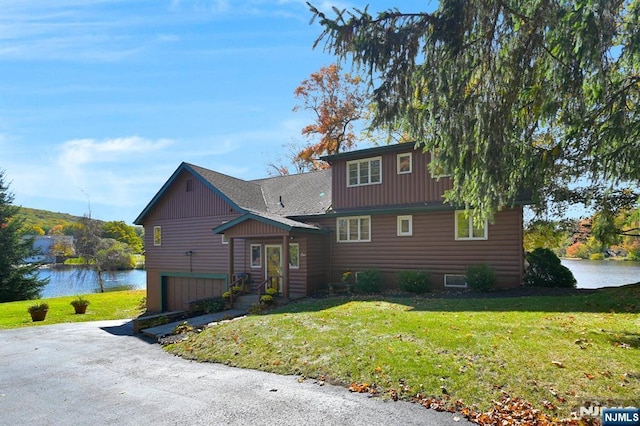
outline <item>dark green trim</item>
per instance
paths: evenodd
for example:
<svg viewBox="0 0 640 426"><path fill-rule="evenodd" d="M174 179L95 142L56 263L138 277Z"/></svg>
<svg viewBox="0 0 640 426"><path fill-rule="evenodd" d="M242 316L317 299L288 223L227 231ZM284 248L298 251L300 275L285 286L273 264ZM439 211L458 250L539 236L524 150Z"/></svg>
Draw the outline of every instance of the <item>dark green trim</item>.
<svg viewBox="0 0 640 426"><path fill-rule="evenodd" d="M359 150L346 152L330 155L320 157L320 159L330 163L337 160L348 160L354 158L365 158L391 152L400 152L405 151L407 152L416 150L415 144L410 142L405 143L400 143L382 146Z"/></svg>
<svg viewBox="0 0 640 426"><path fill-rule="evenodd" d="M438 204L439 205L425 206L398 206L394 207L377 209L373 208L368 208L355 210L341 211L334 211L322 215L307 217L300 217L299 220L313 220L314 218L331 217L360 216L371 215L400 214L424 212L432 212L453 211L461 209L453 206Z"/></svg>
<svg viewBox="0 0 640 426"><path fill-rule="evenodd" d="M224 279L225 283L225 287L228 291L229 283L228 274L222 273L204 273L182 272L174 272L163 271L159 272L161 288L160 291L160 304L162 312L167 311L166 300L167 302L167 277L197 278L218 279Z"/></svg>
<svg viewBox="0 0 640 426"><path fill-rule="evenodd" d="M165 272L161 272L159 273L161 277L178 277L199 278L222 279L228 280L228 274L224 273L207 273L185 272L173 272L167 271Z"/></svg>
<svg viewBox="0 0 640 426"><path fill-rule="evenodd" d="M243 215L212 229L213 234L221 234L225 231L239 224L251 219L283 230L289 232L293 231L307 233L326 233L326 231L321 229L316 228L298 227L285 224L276 220L271 219L252 212L248 212ZM293 220L295 219L285 218L289 220Z"/></svg>

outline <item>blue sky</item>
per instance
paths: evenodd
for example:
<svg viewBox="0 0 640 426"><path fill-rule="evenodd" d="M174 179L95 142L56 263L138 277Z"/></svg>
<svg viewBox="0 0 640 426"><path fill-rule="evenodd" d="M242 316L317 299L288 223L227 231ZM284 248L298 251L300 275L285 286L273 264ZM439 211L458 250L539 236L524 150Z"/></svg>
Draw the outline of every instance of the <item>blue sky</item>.
<svg viewBox="0 0 640 426"><path fill-rule="evenodd" d="M182 160L245 179L268 176L268 163L286 155L283 144L304 141L299 130L311 121L308 114L291 110L297 104L292 91L313 72L334 62L334 58L311 46L322 30L317 22L309 26L311 15L303 0L0 0L0 166L18 205L80 215L90 212L95 219L133 221ZM317 1L311 2L321 9L363 7L369 3L371 13L395 7L412 12L418 11L415 1Z"/></svg>

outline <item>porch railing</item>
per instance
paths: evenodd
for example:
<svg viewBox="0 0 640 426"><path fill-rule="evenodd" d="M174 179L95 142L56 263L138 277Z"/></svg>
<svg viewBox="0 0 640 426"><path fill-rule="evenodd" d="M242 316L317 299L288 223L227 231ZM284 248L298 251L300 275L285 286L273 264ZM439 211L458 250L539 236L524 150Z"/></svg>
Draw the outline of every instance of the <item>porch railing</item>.
<svg viewBox="0 0 640 426"><path fill-rule="evenodd" d="M281 276L268 276L265 280L260 283L257 288L258 293L258 297L266 293L266 288L271 287L273 287L274 280L276 283L280 278L281 280ZM270 283L273 285L267 286L268 285L266 284Z"/></svg>

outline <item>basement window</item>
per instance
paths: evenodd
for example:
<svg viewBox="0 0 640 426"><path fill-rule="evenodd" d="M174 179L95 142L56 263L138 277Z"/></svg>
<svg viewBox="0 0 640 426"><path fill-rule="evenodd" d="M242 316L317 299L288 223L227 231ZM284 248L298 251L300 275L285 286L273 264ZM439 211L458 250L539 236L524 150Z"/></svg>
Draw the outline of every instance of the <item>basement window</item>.
<svg viewBox="0 0 640 426"><path fill-rule="evenodd" d="M463 275L445 274L444 277L444 287L461 288L467 288L466 277Z"/></svg>

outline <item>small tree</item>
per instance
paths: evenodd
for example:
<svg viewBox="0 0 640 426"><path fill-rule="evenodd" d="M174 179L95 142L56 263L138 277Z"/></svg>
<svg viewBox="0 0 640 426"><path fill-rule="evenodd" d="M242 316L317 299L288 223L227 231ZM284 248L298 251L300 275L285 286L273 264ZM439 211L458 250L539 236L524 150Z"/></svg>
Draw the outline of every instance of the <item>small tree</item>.
<svg viewBox="0 0 640 426"><path fill-rule="evenodd" d="M576 280L571 271L560 263L560 259L549 249L538 248L533 251L526 254L526 258L528 265L525 276L525 285L543 287L565 287L572 288L576 286Z"/></svg>
<svg viewBox="0 0 640 426"><path fill-rule="evenodd" d="M4 171L0 170L0 302L34 299L38 298L41 288L49 281L37 278L38 263L26 264L23 259L39 254L37 250L33 249L33 238L24 238L23 226L24 220L18 215L19 207L11 205L15 197L8 190L8 186L4 181Z"/></svg>

